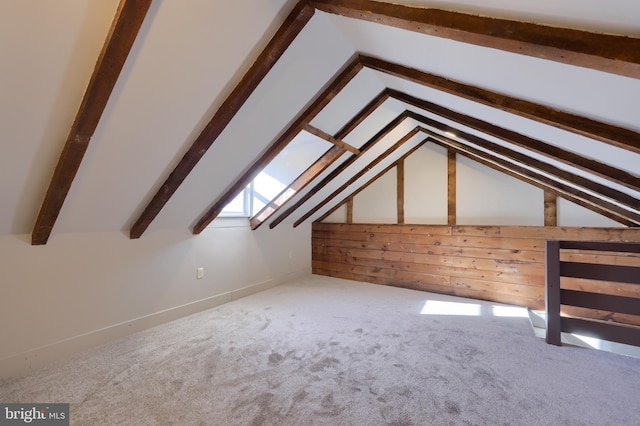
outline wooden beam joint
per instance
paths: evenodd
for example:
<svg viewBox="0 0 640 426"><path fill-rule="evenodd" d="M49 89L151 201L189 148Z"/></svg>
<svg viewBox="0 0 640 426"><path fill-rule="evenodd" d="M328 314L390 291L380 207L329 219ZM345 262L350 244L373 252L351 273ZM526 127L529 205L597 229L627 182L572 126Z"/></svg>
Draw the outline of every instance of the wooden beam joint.
<svg viewBox="0 0 640 426"><path fill-rule="evenodd" d="M309 124L307 124L304 129L305 131L326 141L332 144L340 147L344 149L357 155L360 153L360 150L353 146L344 142L344 141L337 139L325 132Z"/></svg>

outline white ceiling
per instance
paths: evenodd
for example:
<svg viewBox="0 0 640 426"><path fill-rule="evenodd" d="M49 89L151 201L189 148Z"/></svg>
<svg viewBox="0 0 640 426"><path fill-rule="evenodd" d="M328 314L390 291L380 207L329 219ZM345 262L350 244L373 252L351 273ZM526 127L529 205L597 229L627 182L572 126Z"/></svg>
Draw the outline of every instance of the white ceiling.
<svg viewBox="0 0 640 426"><path fill-rule="evenodd" d="M289 0L236 0L227 2L202 0L155 0L93 138L54 229L54 233L128 230L143 208L296 3ZM431 37L370 23L317 12L311 20L148 229L188 228L228 185L264 150L357 51L453 79L640 131L640 80ZM0 2L0 53L2 60L0 111L0 235L29 233L118 4L118 0L7 0ZM311 123L331 135L385 87L391 87L583 154L637 174L640 168L640 156L616 148L366 69ZM640 37L640 1L618 0L614 7L602 1L521 1L449 2L404 0L403 4L445 8L513 19ZM397 115L398 105L383 108L345 140L359 146L380 128L380 119Z"/></svg>

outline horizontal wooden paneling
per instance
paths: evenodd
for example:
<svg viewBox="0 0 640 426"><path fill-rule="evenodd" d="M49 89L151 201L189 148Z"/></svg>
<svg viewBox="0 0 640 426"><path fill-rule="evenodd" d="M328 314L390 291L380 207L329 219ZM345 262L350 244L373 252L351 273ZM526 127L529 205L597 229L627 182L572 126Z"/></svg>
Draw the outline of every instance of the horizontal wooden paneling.
<svg viewBox="0 0 640 426"><path fill-rule="evenodd" d="M584 308L572 306L567 306L563 305L561 308L561 312L562 316L578 318L582 318L595 319L603 321L607 321L640 326L640 316L620 313L607 311Z"/></svg>
<svg viewBox="0 0 640 426"><path fill-rule="evenodd" d="M322 275L473 298L523 306L535 309L544 309L544 247L546 239L614 241L640 241L640 228L526 227L508 226L395 225L314 223L312 236L313 272ZM590 262L640 267L640 255L628 253L583 252L579 250L563 250L562 261ZM581 289L598 293L640 297L640 286L616 283L605 283L588 280L563 278L562 288ZM624 322L627 317L598 311L592 317ZM635 319L627 322L635 323Z"/></svg>

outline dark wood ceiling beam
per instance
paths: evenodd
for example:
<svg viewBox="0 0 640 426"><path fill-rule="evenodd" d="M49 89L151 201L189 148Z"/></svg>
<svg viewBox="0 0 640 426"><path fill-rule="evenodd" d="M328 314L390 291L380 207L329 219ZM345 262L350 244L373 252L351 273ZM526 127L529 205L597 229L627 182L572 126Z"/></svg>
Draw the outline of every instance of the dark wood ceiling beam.
<svg viewBox="0 0 640 426"><path fill-rule="evenodd" d="M580 169L640 192L640 177L625 171L546 143L541 141L469 116L456 112L438 105L392 89L386 89L388 95L392 98L476 130L503 140L514 145L519 146L546 156L551 159Z"/></svg>
<svg viewBox="0 0 640 426"><path fill-rule="evenodd" d="M328 211L317 219L315 222L321 222L327 218L343 205L345 204L350 205L351 212L346 215L352 218L346 222L349 223L353 223L353 198L377 180L395 167L401 167L400 165L412 154L430 140L427 138L404 154L396 161L387 167L357 189L344 198ZM399 204L398 210L403 212L403 208ZM401 190L399 182L398 186L398 190ZM400 204L400 197L398 197L398 201Z"/></svg>
<svg viewBox="0 0 640 426"><path fill-rule="evenodd" d="M329 103L358 73L362 68L360 62L355 58L345 65L338 75L334 78L305 110L301 112L289 127L267 147L267 148L214 202L210 208L199 218L193 228L193 233L198 234L204 230L208 224L216 218L225 206L235 198L282 150L308 125L310 121L326 107Z"/></svg>
<svg viewBox="0 0 640 426"><path fill-rule="evenodd" d="M267 220L282 206L292 197L307 186L313 179L325 170L346 152L345 149L339 146L333 146L326 152L290 184L284 189L271 201L250 219L250 226L252 230L255 230Z"/></svg>
<svg viewBox="0 0 640 426"><path fill-rule="evenodd" d="M429 87L441 91L520 116L604 142L617 147L635 152L640 154L640 134L631 130L600 122L585 117L579 116L538 104L451 80L415 69L368 56L361 55L360 60L365 67Z"/></svg>
<svg viewBox="0 0 640 426"><path fill-rule="evenodd" d="M256 88L313 16L315 9L308 4L306 0L300 0L249 69L215 113L209 122L153 197L134 224L130 232L130 238L135 239L141 236L171 197L244 104Z"/></svg>
<svg viewBox="0 0 640 426"><path fill-rule="evenodd" d="M463 115L431 103L421 100L391 89L386 89L379 95L381 100L385 94L392 98L402 101L454 121L495 136L513 144L525 147L534 151L542 153L558 161L566 163L596 174L637 190L638 177L621 170L555 147L542 142L474 118ZM614 200L618 200L628 206L634 206L637 200L629 195L594 182L576 175L571 175L576 180L586 187ZM324 185L320 185L308 193L293 206L271 223L270 227L273 228L304 203ZM570 175L556 168L553 168L559 176ZM543 162L538 162L543 169L549 169L549 165ZM412 116L408 110L405 114ZM450 130L458 132L455 128Z"/></svg>
<svg viewBox="0 0 640 426"><path fill-rule="evenodd" d="M640 39L626 36L604 34L480 16L436 9L423 8L366 0L313 0L309 3L317 9L325 12L362 20L462 42L597 70L640 79Z"/></svg>
<svg viewBox="0 0 640 426"><path fill-rule="evenodd" d="M389 148L356 173L342 185L323 200L317 204L294 223L294 227L296 227L318 211L349 186L394 152L418 133L420 129L416 127L404 136Z"/></svg>
<svg viewBox="0 0 640 426"><path fill-rule="evenodd" d="M304 129L307 132L328 142L334 145L342 148L347 151L351 152L357 155L360 153L359 149L352 146L339 139L337 139L325 132L308 124Z"/></svg>
<svg viewBox="0 0 640 426"><path fill-rule="evenodd" d="M536 159L525 154L518 152L476 136L451 127L431 119L412 112L410 112L409 117L432 128L443 132L455 134L463 141L470 142L477 146L507 158L520 164L524 164L562 180L570 182L583 188L615 201L624 206L631 209L640 210L640 204L637 198L611 188L570 172L561 169L552 165ZM432 136L438 135L425 128L424 132Z"/></svg>
<svg viewBox="0 0 640 426"><path fill-rule="evenodd" d="M360 154L357 155L353 154L330 173L311 189L304 194L291 206L277 217L268 225L271 230L275 227L310 199L313 195L321 190L365 153L403 122L407 117L407 111L400 114L360 147Z"/></svg>
<svg viewBox="0 0 640 426"><path fill-rule="evenodd" d="M383 90L375 97L355 116L340 129L333 137L337 139L343 139L354 130L368 117L390 97L386 89Z"/></svg>
<svg viewBox="0 0 640 426"><path fill-rule="evenodd" d="M615 204L592 195L570 185L556 181L542 174L481 150L469 146L462 142L432 133L427 129L421 129L426 133L437 137L437 144L481 163L487 166L505 173L515 178L533 185L543 190L550 191L561 197L627 226L640 226L640 214L633 213Z"/></svg>
<svg viewBox="0 0 640 426"><path fill-rule="evenodd" d="M250 220L251 229L255 230L281 208L286 202L312 182L317 176L342 155L345 149L334 146L335 149L331 149L326 153L308 169L297 178L272 201L253 217ZM352 131L365 119L375 111L389 96L384 90L364 107L350 120L339 130L333 138L337 140L345 137Z"/></svg>
<svg viewBox="0 0 640 426"><path fill-rule="evenodd" d="M78 111L55 169L36 221L32 234L32 244L37 245L46 244L48 240L93 135L102 115L149 8L152 0L121 0Z"/></svg>

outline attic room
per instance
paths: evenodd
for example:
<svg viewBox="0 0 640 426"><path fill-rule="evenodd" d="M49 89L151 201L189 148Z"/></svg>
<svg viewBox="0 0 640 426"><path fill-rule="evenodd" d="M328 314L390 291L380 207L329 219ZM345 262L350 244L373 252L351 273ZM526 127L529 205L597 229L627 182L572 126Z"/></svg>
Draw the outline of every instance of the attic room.
<svg viewBox="0 0 640 426"><path fill-rule="evenodd" d="M640 2L621 0L613 6L596 1L467 1L270 0L222 2L162 0L14 0L0 3L2 70L0 248L0 404L13 404L4 412L23 416L36 404L67 404L66 420L79 424L637 424L640 364L631 347L640 345L639 282L640 252ZM551 346L544 326L562 310L562 325L578 318L624 331L619 353L575 346L568 333ZM557 278L562 295L578 291L598 296L595 305L571 306L546 294ZM588 278L589 262L609 271L615 265L626 278ZM559 277L570 268L559 263L576 263L581 271ZM621 311L608 307L620 298Z"/></svg>

